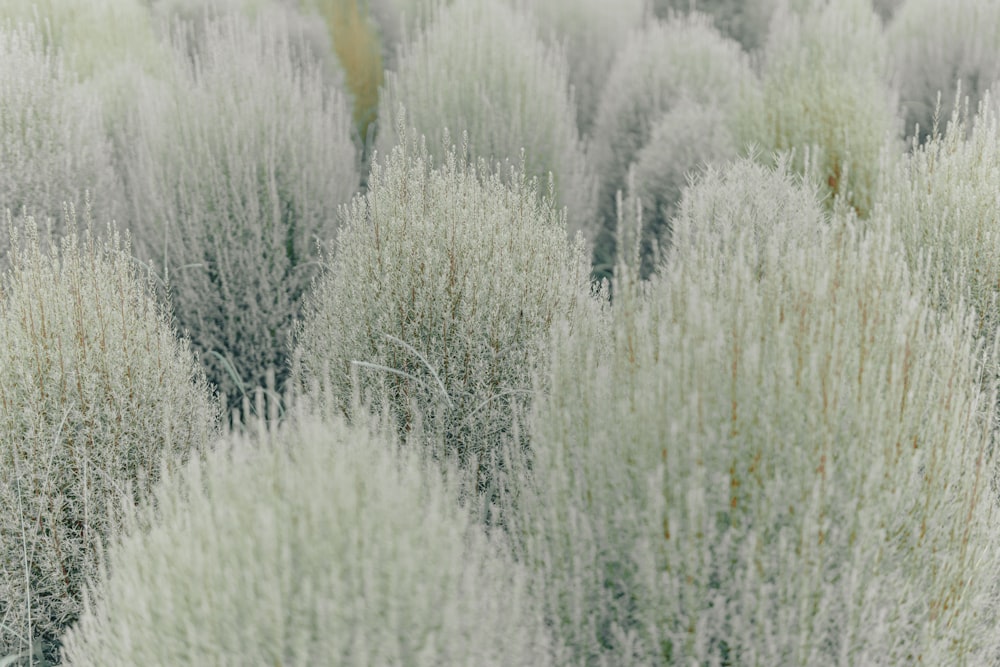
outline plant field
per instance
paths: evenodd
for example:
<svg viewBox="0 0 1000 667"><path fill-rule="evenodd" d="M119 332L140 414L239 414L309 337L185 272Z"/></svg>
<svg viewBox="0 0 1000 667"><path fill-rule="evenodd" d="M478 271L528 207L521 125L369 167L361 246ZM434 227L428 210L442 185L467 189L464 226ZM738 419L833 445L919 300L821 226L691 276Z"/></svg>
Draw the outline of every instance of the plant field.
<svg viewBox="0 0 1000 667"><path fill-rule="evenodd" d="M1000 10L990 0L0 0L0 667L359 666L635 667L1000 666Z"/></svg>

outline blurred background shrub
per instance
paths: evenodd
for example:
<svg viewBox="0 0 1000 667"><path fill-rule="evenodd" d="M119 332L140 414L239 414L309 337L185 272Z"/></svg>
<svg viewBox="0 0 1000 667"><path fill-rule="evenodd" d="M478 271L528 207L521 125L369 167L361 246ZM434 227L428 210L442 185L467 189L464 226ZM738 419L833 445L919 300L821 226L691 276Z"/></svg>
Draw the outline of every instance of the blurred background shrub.
<svg viewBox="0 0 1000 667"><path fill-rule="evenodd" d="M302 298L318 268L318 242L332 238L337 228L337 207L348 201L358 187L357 156L351 137L351 115L342 92L330 84L318 63L298 57L301 36L282 21L282 14L260 14L254 21L232 14L202 25L205 43L198 59L187 58L193 34L179 31L174 45L178 70L167 86L145 85L127 161L132 225L140 257L160 267L179 327L188 332L212 382L231 399L238 400L256 386L264 386L269 369L277 372L277 391L282 392L288 372L287 354L293 321L300 312Z"/></svg>
<svg viewBox="0 0 1000 667"><path fill-rule="evenodd" d="M594 247L594 269L596 276L609 276L615 260L616 192L626 189L627 173L658 127L659 150L669 146L679 151L645 155L643 173L648 182L663 181L675 184L657 188L659 198L653 209L676 203L667 199L675 195L687 170L725 154L735 153L743 140L741 109L756 94L757 80L748 60L736 42L723 37L703 14L675 17L665 22L654 21L620 49L601 96L589 152L598 181L598 213L600 228ZM723 121L710 138L691 132L691 105L700 105L706 113ZM643 237L643 266L647 275L655 263L653 248L664 228L649 224ZM688 110L667 116L676 106L684 104ZM720 146L727 135L731 138L727 146Z"/></svg>
<svg viewBox="0 0 1000 667"><path fill-rule="evenodd" d="M399 138L394 127L402 106L406 111L405 124L427 137L429 150L440 162L447 150L446 133L452 143L466 143L470 160L484 159L489 167L501 162L500 173L507 174L512 166L540 180L539 192L545 193L551 173L557 206L567 206L569 234L581 231L590 236L593 222L594 184L576 125L576 111L570 93L565 60L558 51L548 48L539 40L537 28L530 16L498 0L463 0L440 10L428 28L403 47L396 71L388 73L380 105L379 152L387 156Z"/></svg>
<svg viewBox="0 0 1000 667"><path fill-rule="evenodd" d="M960 81L962 98L968 97L971 109L975 110L985 91L1000 81L1000 3L971 0L906 0L900 4L888 26L887 32L905 120L905 133L924 141L931 135L940 94L940 130L946 124L954 111Z"/></svg>

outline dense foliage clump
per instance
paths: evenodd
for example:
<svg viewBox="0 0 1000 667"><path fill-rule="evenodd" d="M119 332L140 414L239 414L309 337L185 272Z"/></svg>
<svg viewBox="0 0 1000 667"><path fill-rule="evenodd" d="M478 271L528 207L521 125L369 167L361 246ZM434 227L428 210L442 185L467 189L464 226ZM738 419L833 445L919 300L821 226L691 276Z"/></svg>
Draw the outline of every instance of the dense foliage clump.
<svg viewBox="0 0 1000 667"><path fill-rule="evenodd" d="M580 141L564 56L539 40L533 18L500 0L463 0L438 11L432 23L402 50L396 71L388 74L380 108L379 151L386 155L401 138L394 130L401 105L405 109L407 126L426 136L431 154L441 161L449 148L447 141L465 142L470 160L484 159L490 167L501 162L500 173L506 174L510 166L518 166L529 176L540 179L543 193L551 176L557 206L567 206L569 231L591 234L594 214L593 180Z"/></svg>
<svg viewBox="0 0 1000 667"><path fill-rule="evenodd" d="M257 441L234 436L218 444L203 464L196 461L159 485L154 504L135 513L130 529L110 549L107 572L100 579L86 613L66 639L68 664L80 667L173 666L191 664L378 665L435 666L439 665L542 666L550 664L550 641L525 587L524 576L498 545L488 541L470 521L437 471L423 465L414 451L397 450L390 435L304 415Z"/></svg>
<svg viewBox="0 0 1000 667"><path fill-rule="evenodd" d="M905 118L905 134L925 141L933 133L936 118L942 127L952 115L957 97L968 98L972 109L976 109L985 92L990 88L996 92L1000 76L1000 3L972 0L905 0L896 11L887 29L894 70L900 90L900 100Z"/></svg>
<svg viewBox="0 0 1000 667"><path fill-rule="evenodd" d="M743 140L741 108L756 92L756 77L738 44L721 36L704 15L694 14L662 22L655 21L620 50L605 85L597 113L590 152L598 179L598 216L601 224L594 248L595 273L609 275L617 252L615 238L617 214L615 193L626 188L628 172L658 129L658 144L669 143L675 152L644 156L647 174L655 165L656 173L648 173L648 182L663 180L675 184L682 182L686 171L719 157L719 150L715 143L728 137L724 151L735 153ZM715 139L690 131L690 111L668 116L677 107L690 108L696 104L695 115L709 114L722 120ZM643 258L646 274L653 266L654 245L665 230L662 218L659 224L647 225L643 241ZM657 187L659 196L668 197L676 194L676 186ZM654 209L675 204L665 198L659 200Z"/></svg>
<svg viewBox="0 0 1000 667"><path fill-rule="evenodd" d="M827 218L811 190L797 183L783 162L776 171L742 160L708 174L685 195L677 217L669 263L646 290L628 281L629 271L619 271L611 326L579 320L557 331L549 395L541 399L531 422L533 489L519 504L522 557L538 569L536 592L546 604L549 621L574 650L578 664L905 664L988 664L999 646L993 619L997 527L989 457L994 395L981 391L983 366L968 310L944 317L920 299L924 278L910 272L886 225L864 230L848 217Z"/></svg>
<svg viewBox="0 0 1000 667"><path fill-rule="evenodd" d="M104 134L100 98L81 83L78 76L66 66L62 54L47 44L43 28L31 23L17 23L0 19L0 218L6 210L17 216L31 215L59 230L62 226L64 203L83 207L89 197L98 212L114 214L121 196L119 182L113 169L110 144ZM0 233L0 269L8 266L9 243L7 221L4 217Z"/></svg>
<svg viewBox="0 0 1000 667"><path fill-rule="evenodd" d="M303 383L329 384L327 410L350 413L355 390L374 412L390 411L403 436L419 425L464 462L489 458L511 430L514 414L529 405L535 373L547 357L550 324L573 310L581 291L587 293L588 266L582 246L569 243L563 218L549 201L539 198L532 183L517 175L507 179L481 171L453 153L437 164L422 143L411 138L395 148L384 165L373 166L368 192L350 205L325 271L309 297L298 339Z"/></svg>
<svg viewBox="0 0 1000 667"><path fill-rule="evenodd" d="M901 131L896 95L890 84L888 46L880 18L874 13L869 0L846 0L814 3L815 7L805 12L779 11L772 25L772 31L763 55L762 94L758 111L747 110L760 125L752 134L763 151L794 151L796 171L804 173L821 186L830 207L839 197L863 217L870 215L876 192L882 150L898 151Z"/></svg>
<svg viewBox="0 0 1000 667"><path fill-rule="evenodd" d="M355 147L351 139L351 115L343 95L325 76L319 63L309 58L280 14L261 14L253 21L232 14L201 25L202 39L195 45L193 33L180 31L174 44L178 67L168 86L145 86L141 111L127 163L133 229L142 258L160 268L180 328L187 330L212 382L229 397L238 399L255 387L264 385L268 371L275 370L280 391L288 371L287 352L292 325L318 266L318 243L332 238L336 230L338 209L358 188Z"/></svg>
<svg viewBox="0 0 1000 667"><path fill-rule="evenodd" d="M13 266L0 291L0 471L0 655L49 653L57 637L82 611L84 581L96 574L102 544L120 522L123 505L142 499L159 476L162 465L171 466L207 444L213 436L217 408L189 346L176 338L168 312L156 302L151 282L138 274L127 244L110 228L106 241L98 241L89 227L81 239L70 219L71 234L49 252L43 251L33 221L26 222L27 235L14 241Z"/></svg>

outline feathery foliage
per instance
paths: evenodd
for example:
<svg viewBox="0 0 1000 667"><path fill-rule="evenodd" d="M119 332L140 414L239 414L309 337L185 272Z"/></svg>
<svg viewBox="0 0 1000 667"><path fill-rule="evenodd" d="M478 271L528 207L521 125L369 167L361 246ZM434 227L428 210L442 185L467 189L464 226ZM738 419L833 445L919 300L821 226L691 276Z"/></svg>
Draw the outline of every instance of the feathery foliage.
<svg viewBox="0 0 1000 667"><path fill-rule="evenodd" d="M962 96L968 96L972 109L976 109L985 91L1000 82L1000 3L971 0L906 0L897 10L888 28L888 37L905 117L905 133L909 136L916 134L922 142L932 134L940 94L940 118L942 125L951 117L960 81Z"/></svg>
<svg viewBox="0 0 1000 667"><path fill-rule="evenodd" d="M298 0L151 0L155 26L163 38L169 40L179 21L184 23L183 29L189 31L187 47L192 51L191 55L204 49L206 36L203 29L208 21L217 20L230 14L240 14L252 20L257 19L273 22L291 35L290 46L296 58L304 61L305 67L313 67L317 61L321 63L330 79L338 85L342 84L343 74L332 47L328 30L323 20L315 12L300 7Z"/></svg>
<svg viewBox="0 0 1000 667"><path fill-rule="evenodd" d="M436 471L423 465L412 450L394 448L391 437L359 427L347 428L342 419L323 422L305 416L256 442L232 436L218 445L203 464L194 460L182 474L168 475L156 492L156 509L142 508L109 553L109 568L93 591L93 603L65 640L68 665L83 667L169 666L189 664L375 665L428 666L437 665L547 665L549 645L542 622L524 591L524 579L510 559L470 521Z"/></svg>
<svg viewBox="0 0 1000 667"><path fill-rule="evenodd" d="M588 320L556 331L550 392L540 400L531 424L534 490L519 502L522 559L538 568L537 588L557 634L577 650L577 665L758 664L807 665L989 664L999 645L995 629L997 530L987 455L994 398L980 391L982 370L967 311L943 318L921 300L920 276L911 275L885 225L864 234L849 218L826 219L812 191L797 185L784 162L774 171L743 159L722 171L712 170L685 195L677 218L669 264L647 293L618 281L611 332Z"/></svg>
<svg viewBox="0 0 1000 667"><path fill-rule="evenodd" d="M439 11L431 26L402 50L397 72L388 73L380 108L379 154L386 155L400 138L391 123L403 105L407 114L407 126L428 137L428 146L439 161L444 157L446 135L459 140L467 134L470 159L504 163L502 171L519 163L523 150L525 174L546 182L552 173L557 205L568 207L569 231L589 233L593 218L593 184L575 123L576 113L568 87L566 63L559 53L544 46L530 17L499 0L462 0Z"/></svg>
<svg viewBox="0 0 1000 667"><path fill-rule="evenodd" d="M164 268L177 321L190 335L211 379L228 397L241 397L247 389L264 385L268 369L276 369L279 392L287 375L287 348L293 320L299 315L302 297L318 268L318 240L331 239L336 230L338 206L350 199L358 184L355 149L351 141L350 113L341 93L325 80L318 64L308 65L295 55L294 38L276 15L261 15L254 22L232 15L205 24L205 48L196 60L186 59L188 37L182 32L175 45L183 68L168 91L147 88L128 166L136 242L143 257Z"/></svg>
<svg viewBox="0 0 1000 667"><path fill-rule="evenodd" d="M668 250L670 243L671 221L681 200L681 196L690 179L708 165L723 163L737 156L737 146L723 113L716 107L681 101L664 114L651 131L649 141L637 154L634 166L634 195L641 201L644 232L640 254L640 276L647 277L654 271L658 260Z"/></svg>
<svg viewBox="0 0 1000 667"><path fill-rule="evenodd" d="M620 51L604 88L593 133L591 152L594 169L600 178L598 208L601 227L594 254L595 272L599 275L609 274L615 257L616 192L625 190L627 173L665 115L681 102L702 105L708 109L717 109L725 121L718 131L730 133L736 143L742 136L740 113L744 97L752 97L756 89L756 78L738 44L721 36L704 15L692 14L663 22L655 21ZM648 155L647 166L658 162L665 177L693 166L690 148L711 147L703 138L678 134L675 143L686 147L675 166L670 164L671 155ZM648 254L652 239L662 230L650 230L645 239L647 267L651 259Z"/></svg>
<svg viewBox="0 0 1000 667"><path fill-rule="evenodd" d="M29 652L42 641L48 655L61 631L81 613L84 579L96 573L101 545L121 519L122 503L139 500L158 477L162 460L178 461L212 440L217 408L189 347L175 337L167 312L156 303L151 284L138 275L128 247L111 227L104 242L96 241L89 225L82 239L77 238L73 219L66 224L72 232L50 253L43 253L33 220L27 220L25 237L14 236L13 266L0 293L0 475L0 656Z"/></svg>
<svg viewBox="0 0 1000 667"><path fill-rule="evenodd" d="M880 219L893 226L904 247L911 266L929 272L934 302L947 309L965 302L974 306L980 319L979 329L992 341L1000 325L1000 208L996 186L1000 173L1000 130L995 102L987 95L971 123L967 117L967 107L955 109L944 133L935 135L922 145L914 144L912 152L897 162L884 166L879 198Z"/></svg>
<svg viewBox="0 0 1000 667"><path fill-rule="evenodd" d="M59 54L45 45L42 33L34 24L0 21L0 218L5 220L0 231L0 269L7 268L8 232L4 212L9 211L16 216L29 215L50 221L57 230L62 224L64 202L83 207L88 192L102 214L112 214L121 191L111 163L110 147L103 133L100 102L92 93L78 83L78 78L65 68Z"/></svg>
<svg viewBox="0 0 1000 667"><path fill-rule="evenodd" d="M552 39L563 48L568 66L569 81L573 88L577 111L577 125L582 134L588 134L596 117L600 96L617 53L627 42L632 32L641 29L645 18L646 0L621 0L611 3L604 0L512 0L512 4L519 4L532 13L538 25L539 35L543 40Z"/></svg>
<svg viewBox="0 0 1000 667"><path fill-rule="evenodd" d="M61 52L67 66L84 79L95 80L126 62L135 63L150 72L163 71L165 52L154 35L148 7L143 0L4 0L0 5L0 16L17 20L37 23L37 29L44 33L48 46Z"/></svg>
<svg viewBox="0 0 1000 667"><path fill-rule="evenodd" d="M521 176L487 175L451 152L437 165L423 143L410 138L395 148L385 164L374 165L367 194L354 200L347 212L327 269L308 298L305 318L298 334L303 382L329 382L328 412L350 412L355 387L374 412L389 411L404 436L419 423L425 433L463 461L487 460L510 431L514 413L529 402L535 368L546 360L550 322L572 310L579 291L588 292L588 266L582 245L570 245L562 216Z"/></svg>
<svg viewBox="0 0 1000 667"><path fill-rule="evenodd" d="M869 216L875 195L881 151L900 135L895 96L890 86L887 43L880 19L873 11L869 0L821 0L804 12L778 11L764 55L762 109L746 112L762 121L756 137L763 151L795 151L795 169L819 180L831 206L837 197L843 198L862 218Z"/></svg>

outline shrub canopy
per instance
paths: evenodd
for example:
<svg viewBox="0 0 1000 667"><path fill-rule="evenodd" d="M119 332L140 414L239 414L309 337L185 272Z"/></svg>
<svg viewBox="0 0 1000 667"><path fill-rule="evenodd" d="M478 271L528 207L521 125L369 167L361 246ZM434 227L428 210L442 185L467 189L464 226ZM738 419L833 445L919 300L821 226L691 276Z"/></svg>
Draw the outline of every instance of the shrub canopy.
<svg viewBox="0 0 1000 667"><path fill-rule="evenodd" d="M423 143L411 138L395 148L386 163L373 166L368 192L351 203L324 273L310 295L298 337L302 382L329 382L328 410L350 413L355 388L375 412L389 410L404 435L420 423L426 432L444 440L449 452L465 460L489 455L510 433L513 415L529 402L535 369L547 359L550 323L574 309L579 293L588 291L588 266L583 246L569 244L563 217L521 176L487 175L450 151L443 163L436 163Z"/></svg>
<svg viewBox="0 0 1000 667"><path fill-rule="evenodd" d="M5 276L0 301L0 483L0 656L29 651L35 642L42 641L48 656L59 633L81 613L84 581L96 573L103 542L120 521L123 504L140 500L159 476L162 464L171 465L211 442L218 410L188 345L175 337L168 312L156 303L151 283L138 275L127 241L121 242L114 228L108 229L106 241L97 241L89 225L82 239L77 236L73 219L69 221L70 234L50 252L42 252L33 220L26 223L26 237L15 237L12 271Z"/></svg>
<svg viewBox="0 0 1000 667"><path fill-rule="evenodd" d="M66 639L68 664L78 667L170 666L189 664L377 665L426 666L446 665L531 666L548 664L549 639L524 590L524 577L497 545L489 543L460 507L436 470L423 467L416 455L392 447L392 437L334 421L298 417L259 442L233 437L218 444L204 463L194 462L179 474L168 476L157 490L155 504L138 512L130 530L110 548L109 568L94 589L88 611Z"/></svg>

